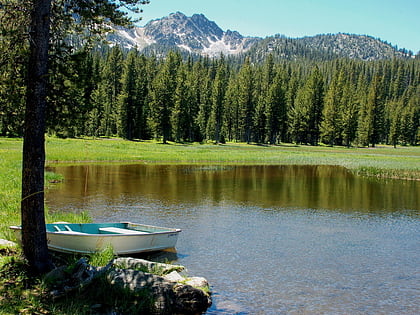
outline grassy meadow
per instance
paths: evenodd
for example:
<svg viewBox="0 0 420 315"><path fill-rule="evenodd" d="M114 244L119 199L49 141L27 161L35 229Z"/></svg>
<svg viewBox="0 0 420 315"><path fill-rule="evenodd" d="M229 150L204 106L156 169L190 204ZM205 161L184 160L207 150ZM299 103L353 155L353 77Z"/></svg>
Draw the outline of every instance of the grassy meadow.
<svg viewBox="0 0 420 315"><path fill-rule="evenodd" d="M72 164L77 163L115 163L122 162L171 164L169 163L192 164L214 164L279 165L283 164L296 165L339 165L347 168L356 174L384 178L398 178L416 180L420 180L420 147L396 147L381 146L374 148L358 148L297 146L290 144L271 146L250 145L239 143L230 143L221 145L207 144L177 144L173 143L165 145L154 141L135 142L118 139L67 139L47 138L46 142L47 160L47 165L58 163ZM23 143L21 139L0 138L0 238L14 239L7 226L20 223L21 152ZM48 222L60 220L77 222L89 220L88 216L84 215L75 217L71 214L57 214L51 215L47 213L46 218ZM51 173L46 173L47 186L49 180L54 180L56 175Z"/></svg>

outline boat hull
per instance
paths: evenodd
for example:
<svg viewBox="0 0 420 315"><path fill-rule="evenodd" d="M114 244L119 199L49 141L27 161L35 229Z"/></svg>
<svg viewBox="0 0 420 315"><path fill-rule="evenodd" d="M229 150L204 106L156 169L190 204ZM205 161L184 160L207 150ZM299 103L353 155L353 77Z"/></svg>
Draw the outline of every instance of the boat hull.
<svg viewBox="0 0 420 315"><path fill-rule="evenodd" d="M126 222L122 223L90 224L66 224L62 223L54 224L47 224L47 240L49 249L55 251L67 253L75 253L86 254L103 250L110 245L113 249L115 254L130 254L153 251L157 251L175 247L177 242L178 236L180 229L173 229ZM15 226L11 229L15 230L18 241L21 239L20 227Z"/></svg>

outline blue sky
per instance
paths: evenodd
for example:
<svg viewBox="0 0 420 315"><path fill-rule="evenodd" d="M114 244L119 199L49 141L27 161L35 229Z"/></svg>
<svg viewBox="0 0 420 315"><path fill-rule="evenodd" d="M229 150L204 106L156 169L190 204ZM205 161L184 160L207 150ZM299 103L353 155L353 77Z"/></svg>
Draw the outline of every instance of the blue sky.
<svg viewBox="0 0 420 315"><path fill-rule="evenodd" d="M365 34L387 41L393 45L411 50L416 54L420 49L420 0L289 0L208 0L204 1L194 0L150 0L149 4L142 7L144 11L141 15L144 19L138 25L142 25L151 20L163 17L178 11L190 16L196 13L202 13L209 19L216 22L223 30L235 30L246 36L257 36L264 37L276 34L283 34L289 37L299 37L327 33L339 33Z"/></svg>

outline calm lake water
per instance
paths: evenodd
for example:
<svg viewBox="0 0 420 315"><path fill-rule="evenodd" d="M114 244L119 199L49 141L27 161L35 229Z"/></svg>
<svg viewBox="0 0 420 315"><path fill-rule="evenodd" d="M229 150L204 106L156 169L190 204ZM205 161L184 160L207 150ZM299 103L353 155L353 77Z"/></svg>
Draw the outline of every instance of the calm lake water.
<svg viewBox="0 0 420 315"><path fill-rule="evenodd" d="M46 198L50 210L81 212L86 211L97 221L131 221L184 229L178 240L177 254L160 254L151 258L168 258L188 267L189 274L207 278L212 286L214 304L206 314L420 314L420 182L391 180L382 181L356 177L340 167L316 166L212 166L132 165L99 165L56 167L51 169L65 176L65 180L47 193Z"/></svg>

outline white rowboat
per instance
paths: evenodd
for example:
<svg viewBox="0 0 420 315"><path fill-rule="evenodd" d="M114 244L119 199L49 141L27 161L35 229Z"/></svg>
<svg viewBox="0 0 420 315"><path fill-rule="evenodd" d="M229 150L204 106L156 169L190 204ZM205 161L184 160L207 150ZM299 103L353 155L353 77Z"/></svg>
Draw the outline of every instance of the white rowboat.
<svg viewBox="0 0 420 315"><path fill-rule="evenodd" d="M61 223L46 224L48 247L51 250L67 253L90 253L102 250L108 246L112 246L115 254L129 254L145 252L162 250L175 247L180 229L160 227L127 222L113 223ZM16 232L16 236L19 242L21 239L21 226L10 226Z"/></svg>

